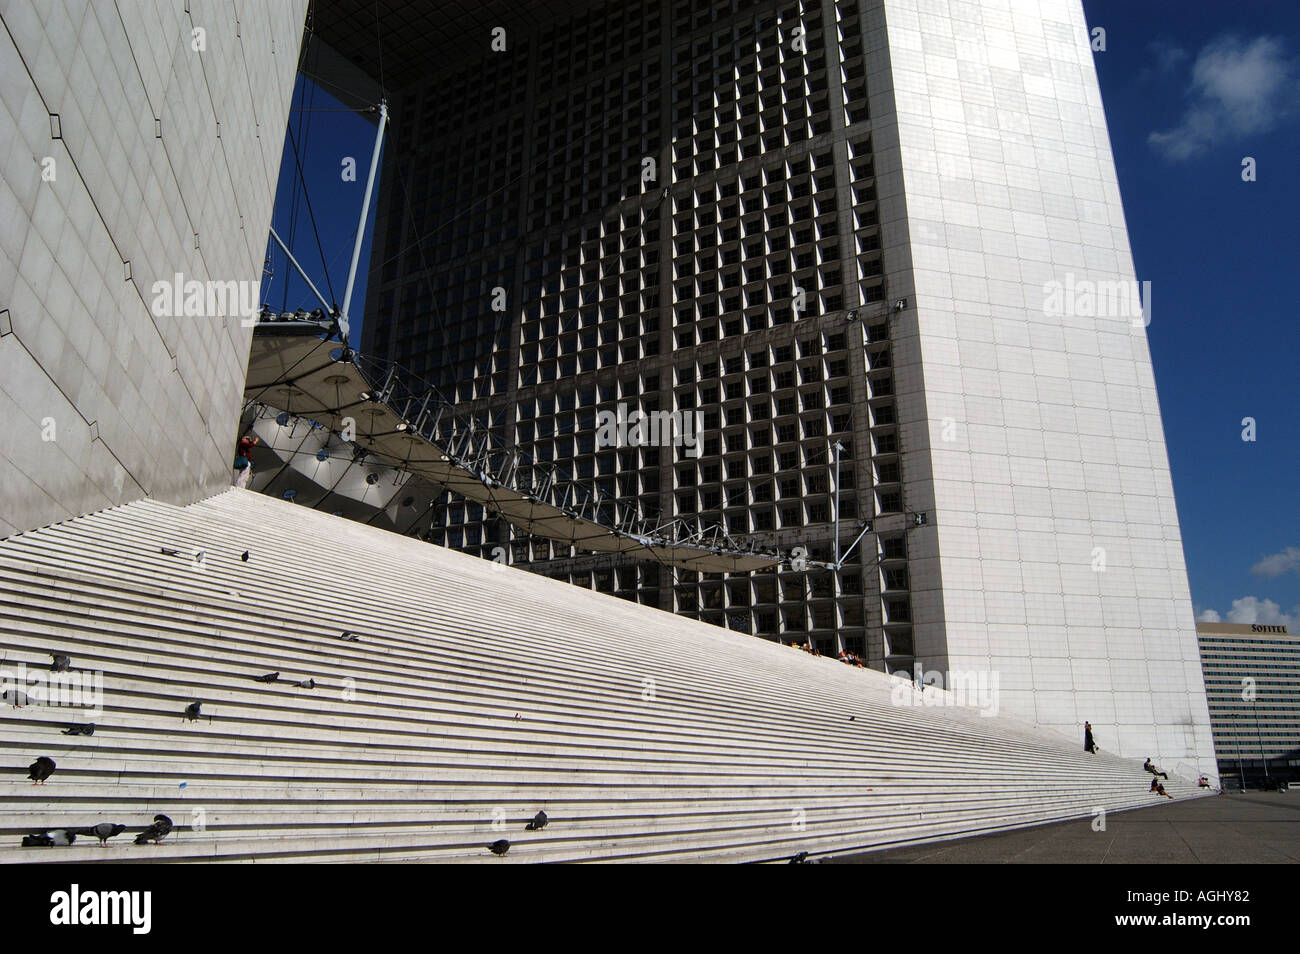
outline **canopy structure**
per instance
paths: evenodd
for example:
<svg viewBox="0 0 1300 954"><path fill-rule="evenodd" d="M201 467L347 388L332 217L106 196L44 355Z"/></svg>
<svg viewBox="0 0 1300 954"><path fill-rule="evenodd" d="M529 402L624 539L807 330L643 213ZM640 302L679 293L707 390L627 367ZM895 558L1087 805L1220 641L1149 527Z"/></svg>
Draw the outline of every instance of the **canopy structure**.
<svg viewBox="0 0 1300 954"><path fill-rule="evenodd" d="M252 342L245 394L246 404L261 404L344 435L355 446L354 464L374 461L440 486L481 505L527 533L562 542L582 551L623 554L704 572L742 572L768 568L782 561L781 554L741 544L719 527L698 529L679 520L658 523L549 465L539 465L513 449L493 446L490 431L457 414L433 389L391 368L366 369L365 359L319 332L322 325L309 321L269 321L258 327Z"/></svg>

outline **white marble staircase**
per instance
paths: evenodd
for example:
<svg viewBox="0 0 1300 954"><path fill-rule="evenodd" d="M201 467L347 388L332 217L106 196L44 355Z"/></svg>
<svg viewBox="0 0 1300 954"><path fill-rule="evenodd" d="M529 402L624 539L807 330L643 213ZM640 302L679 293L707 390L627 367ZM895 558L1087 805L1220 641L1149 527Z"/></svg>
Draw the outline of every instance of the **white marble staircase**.
<svg viewBox="0 0 1300 954"><path fill-rule="evenodd" d="M972 708L924 705L889 678L245 491L232 490L185 508L145 500L0 541L0 666L14 674L20 663L48 677L52 652L69 654L74 672L103 674L102 714L39 704L0 707L0 861L755 861L865 849L990 831L1168 801L1148 793L1149 777L1135 761L1084 753L1079 742L1005 716L985 717ZM105 848L86 835L70 847L20 848L22 834L105 821L131 826ZM136 846L131 838L161 812L177 826L160 844ZM56 759L57 771L44 786L26 781L27 767L40 754ZM1167 788L1177 798L1197 795L1192 782L1172 776ZM64 726L95 722L94 736L64 736ZM551 819L541 832L523 828L539 809ZM203 703L200 719L186 722L182 712L195 699ZM512 845L498 858L486 846L505 837ZM259 684L253 677L275 671L281 681Z"/></svg>

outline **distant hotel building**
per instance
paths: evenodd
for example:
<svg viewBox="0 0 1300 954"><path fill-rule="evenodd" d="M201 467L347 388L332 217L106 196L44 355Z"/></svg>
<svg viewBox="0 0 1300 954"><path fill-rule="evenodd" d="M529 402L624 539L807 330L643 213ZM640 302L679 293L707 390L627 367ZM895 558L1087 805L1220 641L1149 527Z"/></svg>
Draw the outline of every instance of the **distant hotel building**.
<svg viewBox="0 0 1300 954"><path fill-rule="evenodd" d="M843 445L840 509L846 545L866 520L872 528L842 572L788 561L778 572L707 575L586 555L518 533L467 502L449 499L414 531L484 557L505 545L515 564L770 639L854 650L877 668L999 672L1004 707L1073 735L1090 719L1103 746L1135 757L1153 756L1186 774L1216 772L1177 515L1143 319L1098 308L1136 280L1086 23L1079 1L957 4L927 13L902 0L729 1L633 0L548 9L532 3L505 24L507 48L492 51L494 20L446 53L435 32L405 31L411 68L388 66L394 136L386 152L362 351L419 373L490 428L500 443L598 482L604 495L674 519L712 523L817 561L832 557L835 479L829 447ZM643 411L703 412L704 448L698 459L682 448L598 446L597 414L622 404ZM352 59L376 77L382 66L359 51ZM366 49L350 25L336 41Z"/></svg>
<svg viewBox="0 0 1300 954"><path fill-rule="evenodd" d="M1197 622L1197 630L1214 739L1220 772L1233 777L1243 772L1248 779L1257 780L1265 774L1265 760L1269 775L1290 781L1300 779L1300 636L1289 634L1287 626Z"/></svg>

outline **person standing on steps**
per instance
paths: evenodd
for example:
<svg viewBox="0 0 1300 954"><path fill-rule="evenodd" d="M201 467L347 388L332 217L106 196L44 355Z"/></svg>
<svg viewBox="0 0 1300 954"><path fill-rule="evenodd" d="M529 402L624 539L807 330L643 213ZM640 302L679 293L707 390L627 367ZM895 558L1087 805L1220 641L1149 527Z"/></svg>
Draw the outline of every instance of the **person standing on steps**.
<svg viewBox="0 0 1300 954"><path fill-rule="evenodd" d="M239 488L247 488L252 477L252 450L259 442L257 437L250 434L240 439L236 456L234 462L234 467L236 474L234 485Z"/></svg>
<svg viewBox="0 0 1300 954"><path fill-rule="evenodd" d="M1085 725L1084 730L1085 734L1084 741L1084 750L1093 754L1098 750L1094 740L1090 722L1085 721Z"/></svg>

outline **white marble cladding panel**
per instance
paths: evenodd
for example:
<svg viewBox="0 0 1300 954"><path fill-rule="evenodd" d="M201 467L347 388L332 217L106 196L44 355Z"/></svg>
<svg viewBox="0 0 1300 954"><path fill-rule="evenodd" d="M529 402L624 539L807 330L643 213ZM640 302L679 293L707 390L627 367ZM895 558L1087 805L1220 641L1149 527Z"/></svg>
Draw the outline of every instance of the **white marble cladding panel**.
<svg viewBox="0 0 1300 954"><path fill-rule="evenodd" d="M898 360L917 387L899 395L899 417L910 430L907 493L913 510L932 499L942 619L916 637L954 667L1001 672L1010 708L1073 735L1090 719L1104 748L1214 775L1213 750L1180 535L1143 318L1120 295L1138 292L1085 17L1079 0L983 0L979 4L918 0L883 0L864 28L875 64L873 111L879 175L904 202L892 221L882 221L887 248L902 234L908 246L887 265L912 268L890 297L910 296L915 310L895 326ZM930 449L925 464L916 464L919 448ZM1151 320L1172 320L1153 308Z"/></svg>
<svg viewBox="0 0 1300 954"><path fill-rule="evenodd" d="M6 423L0 431L0 534L27 529L148 495L183 504L227 484L251 334L234 316L169 317L153 310L155 281L259 282L307 0L264 3L239 0L140 0L130 3L50 3L13 0L0 4L0 141L7 145L0 162L0 410Z"/></svg>

